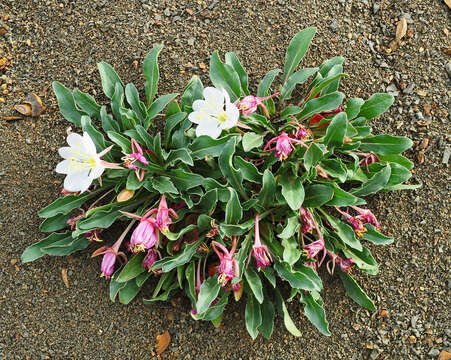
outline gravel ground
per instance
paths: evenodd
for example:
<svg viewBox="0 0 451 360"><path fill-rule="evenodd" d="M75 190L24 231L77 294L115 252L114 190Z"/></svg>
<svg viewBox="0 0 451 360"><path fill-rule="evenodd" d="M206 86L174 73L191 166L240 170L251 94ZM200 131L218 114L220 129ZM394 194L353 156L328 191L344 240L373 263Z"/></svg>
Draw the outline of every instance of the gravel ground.
<svg viewBox="0 0 451 360"><path fill-rule="evenodd" d="M442 0L293 0L207 1L93 0L89 1L51 0L1 0L0 5L0 58L9 58L6 67L0 65L0 115L14 115L13 106L21 102L30 91L40 95L48 109L40 118L8 122L0 119L0 243L0 359L142 359L155 358L156 335L168 330L172 336L171 345L160 357L170 359L437 359L441 351L450 351L451 343L449 258L450 174L445 158L450 149L450 89L451 65L449 55L450 10ZM412 182L424 184L420 190L378 195L372 198L371 205L383 224L383 229L397 238L396 244L383 248L371 248L380 265L380 274L374 278L355 272L366 291L376 300L378 311L372 315L347 299L337 279L324 275L326 289L323 294L332 334L331 338L320 335L301 313L301 305L293 302L288 308L303 334L301 338L290 336L279 319L271 340L251 340L244 327L244 306L232 303L220 329L191 319L189 301L181 296L166 304L142 305L140 294L128 307L108 301L107 283L99 277L99 260L91 261L87 251L65 258L42 258L34 263L22 265L19 259L24 248L42 238L37 211L57 197L63 179L52 171L59 159L55 149L64 144L66 123L58 113L50 85L55 80L90 93L103 103L96 63L103 59L114 66L125 82L133 82L142 89L141 60L153 44L163 42L166 46L161 56L161 92L180 91L193 74L199 74L207 84L209 54L215 49L237 52L248 70L254 89L262 75L269 70L283 65L284 52L291 37L299 30L310 25L318 26L318 32L304 66L318 64L328 57L342 55L346 57L345 69L351 76L343 82L343 91L349 96L367 97L374 92L388 91L397 95L395 103L387 115L373 122L376 131L409 136L415 141L415 147L406 154L416 165ZM387 53L388 44L394 37L397 23L402 15L408 22L408 31L398 50ZM68 270L69 288L62 282L61 269Z"/></svg>

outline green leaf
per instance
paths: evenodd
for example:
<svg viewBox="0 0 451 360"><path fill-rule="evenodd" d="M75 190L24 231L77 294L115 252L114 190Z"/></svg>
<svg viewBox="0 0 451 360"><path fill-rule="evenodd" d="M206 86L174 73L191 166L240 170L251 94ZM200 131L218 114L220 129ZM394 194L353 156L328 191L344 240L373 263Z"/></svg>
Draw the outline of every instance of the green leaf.
<svg viewBox="0 0 451 360"><path fill-rule="evenodd" d="M229 95L232 103L239 98L241 91L241 85L239 76L233 67L227 64L222 63L219 57L218 51L214 51L210 59L210 78L214 86L219 89L225 89Z"/></svg>
<svg viewBox="0 0 451 360"><path fill-rule="evenodd" d="M281 71L281 69L273 69L267 73L261 81L258 87L257 91L257 95L258 97L262 97L269 96L270 94L270 88L275 78Z"/></svg>
<svg viewBox="0 0 451 360"><path fill-rule="evenodd" d="M152 123L152 121L174 98L178 96L177 92L172 94L168 94L164 95L161 96L152 103L148 109L147 115L145 120L144 121L144 128L147 130L150 126Z"/></svg>
<svg viewBox="0 0 451 360"><path fill-rule="evenodd" d="M312 167L313 167L317 165L319 162L324 156L325 150L323 145L321 144L317 144L312 142L306 152L304 156L304 166L308 172Z"/></svg>
<svg viewBox="0 0 451 360"><path fill-rule="evenodd" d="M172 170L167 172L167 176L168 175L179 190L188 190L195 187L203 184L204 178L198 174L187 172L178 168L177 170Z"/></svg>
<svg viewBox="0 0 451 360"><path fill-rule="evenodd" d="M45 246L41 247L41 251L45 254L56 256L67 256L77 251L82 250L89 246L90 242L88 239L83 236L74 239L70 236Z"/></svg>
<svg viewBox="0 0 451 360"><path fill-rule="evenodd" d="M245 274L245 276L248 283L257 301L261 304L263 303L263 298L264 300L263 293L262 283L259 276L252 266L250 266L246 269Z"/></svg>
<svg viewBox="0 0 451 360"><path fill-rule="evenodd" d="M350 120L355 119L358 115L363 104L364 104L364 100L360 98L352 98L347 101L346 109L346 113L348 120Z"/></svg>
<svg viewBox="0 0 451 360"><path fill-rule="evenodd" d="M144 259L145 255L144 253L139 253L131 257L122 270L118 277L116 281L122 283L122 282L126 282L137 277L139 275L145 271L145 269L142 264Z"/></svg>
<svg viewBox="0 0 451 360"><path fill-rule="evenodd" d="M298 243L294 237L290 237L292 238L283 239L281 243L284 249L283 252L283 260L291 266L293 266L299 259L302 253L298 247Z"/></svg>
<svg viewBox="0 0 451 360"><path fill-rule="evenodd" d="M281 93L281 98L284 99L289 99L291 96L292 91L293 91L296 86L296 85L304 83L307 79L319 70L319 69L315 67L316 68L308 68L302 69L298 71L289 77L288 78L282 88Z"/></svg>
<svg viewBox="0 0 451 360"><path fill-rule="evenodd" d="M258 328L262 323L262 318L261 309L259 304L253 296L249 294L246 305L245 316L246 328L251 337L255 340L258 335Z"/></svg>
<svg viewBox="0 0 451 360"><path fill-rule="evenodd" d="M166 148L170 148L172 138L172 134L175 128L184 120L186 119L187 113L183 112L178 112L166 118L165 126L164 131L164 143Z"/></svg>
<svg viewBox="0 0 451 360"><path fill-rule="evenodd" d="M65 86L55 80L52 84L53 90L56 96L60 112L66 120L74 124L79 127L81 126L81 116L85 114L79 111L76 106L72 92L65 87Z"/></svg>
<svg viewBox="0 0 451 360"><path fill-rule="evenodd" d="M80 90L76 88L73 92L73 97L75 101L75 102L81 110L87 114L92 117L99 118L100 116L100 107L92 96L86 93L81 92Z"/></svg>
<svg viewBox="0 0 451 360"><path fill-rule="evenodd" d="M130 83L126 85L125 90L125 94L127 101L130 105L132 109L137 115L141 122L145 119L147 111L145 106L140 100L138 91L134 84Z"/></svg>
<svg viewBox="0 0 451 360"><path fill-rule="evenodd" d="M221 172L233 187L237 190L242 194L246 195L242 187L242 183L243 177L242 173L234 168L232 160L235 152L235 148L236 142L235 138L231 138L224 147L222 152L219 156L218 162Z"/></svg>
<svg viewBox="0 0 451 360"><path fill-rule="evenodd" d="M136 190L142 187L143 183L138 179L135 172L134 171L130 171L128 175L126 185L126 189L131 190Z"/></svg>
<svg viewBox="0 0 451 360"><path fill-rule="evenodd" d="M283 81L285 84L288 78L295 70L304 56L307 51L311 41L315 35L316 29L315 27L309 27L297 33L290 42L287 51L285 59L284 71L283 76Z"/></svg>
<svg viewBox="0 0 451 360"><path fill-rule="evenodd" d="M261 307L262 321L261 325L258 328L258 329L265 339L270 339L274 329L274 319L275 311L274 306L272 302L266 298L265 299Z"/></svg>
<svg viewBox="0 0 451 360"><path fill-rule="evenodd" d="M260 147L263 143L263 136L257 134L253 132L246 132L243 137L242 139L243 151L248 152L253 149L256 148Z"/></svg>
<svg viewBox="0 0 451 360"><path fill-rule="evenodd" d="M239 61L237 55L233 52L229 52L225 54L225 62L233 68L238 75L240 81L242 93L245 95L249 95L248 84L248 75L243 67Z"/></svg>
<svg viewBox="0 0 451 360"><path fill-rule="evenodd" d="M142 273L135 278L135 281L138 287L142 287L144 284L153 273L149 271L147 271Z"/></svg>
<svg viewBox="0 0 451 360"><path fill-rule="evenodd" d="M73 216L69 213L67 214L59 214L49 218L47 218L41 223L40 228L39 226L41 232L46 232L48 233L60 230L68 226L67 221L68 220Z"/></svg>
<svg viewBox="0 0 451 360"><path fill-rule="evenodd" d="M158 57L164 45L155 45L152 49L146 56L143 63L143 70L144 76L146 80L145 84L146 106L149 107L153 100L157 92L159 78Z"/></svg>
<svg viewBox="0 0 451 360"><path fill-rule="evenodd" d="M343 145L345 133L346 133L347 118L345 112L341 112L334 116L331 122L327 128L326 134L324 140L324 144L326 144L328 148L332 151L333 148L337 146Z"/></svg>
<svg viewBox="0 0 451 360"><path fill-rule="evenodd" d="M188 264L188 265L185 270L185 277L187 281L187 294L189 298L193 301L195 301L196 297L195 280L195 262L193 261Z"/></svg>
<svg viewBox="0 0 451 360"><path fill-rule="evenodd" d="M172 165L178 161L180 161L185 164L192 166L194 165L193 160L189 152L186 148L179 148L181 149L172 150L170 151L167 160L166 158L166 162L168 165Z"/></svg>
<svg viewBox="0 0 451 360"><path fill-rule="evenodd" d="M371 275L376 275L379 269L378 265L369 250L364 246L361 251L355 249L347 248L342 250L345 256L352 259L359 269Z"/></svg>
<svg viewBox="0 0 451 360"><path fill-rule="evenodd" d="M118 268L114 273L110 280L109 287L109 296L111 301L114 302L119 291L126 286L126 283L118 283L116 280L118 276L122 269L123 268Z"/></svg>
<svg viewBox="0 0 451 360"><path fill-rule="evenodd" d="M389 163L389 165L391 169L390 177L388 182L385 187L389 187L397 185L403 183L409 179L410 179L412 175L410 171L406 168L403 166L396 163Z"/></svg>
<svg viewBox="0 0 451 360"><path fill-rule="evenodd" d="M209 136L203 135L195 138L189 148L191 152L191 155L194 160L202 159L206 156L213 157L217 157L222 154L225 147L229 140L236 138L237 136L231 134L218 139L214 139Z"/></svg>
<svg viewBox="0 0 451 360"><path fill-rule="evenodd" d="M281 317L283 318L284 324L287 330L294 336L298 337L302 336L301 332L299 331L290 316L288 312L288 310L279 291L276 291L276 295L278 311Z"/></svg>
<svg viewBox="0 0 451 360"><path fill-rule="evenodd" d="M314 271L308 267L304 266L299 270L291 270L289 264L282 262L274 262L274 268L281 278L282 278L289 282L290 286L293 288L311 291L315 290L319 292L322 288L321 281Z"/></svg>
<svg viewBox="0 0 451 360"><path fill-rule="evenodd" d="M102 127L105 132L111 131L116 132L121 132L120 125L111 115L107 114L106 107L105 105L101 107L100 112L100 117L102 125Z"/></svg>
<svg viewBox="0 0 451 360"><path fill-rule="evenodd" d="M333 190L334 194L332 199L326 203L326 205L331 206L336 206L341 207L345 206L362 205L366 204L366 201L353 195L350 193L343 190L335 183L333 183Z"/></svg>
<svg viewBox="0 0 451 360"><path fill-rule="evenodd" d="M339 79L343 77L348 77L348 75L342 72L342 68L341 64L339 65L335 65L329 72L327 77L318 82L314 87L312 92L307 100L313 99L317 94L323 91L323 95L336 91L337 92Z"/></svg>
<svg viewBox="0 0 451 360"><path fill-rule="evenodd" d="M280 178L279 182L282 188L282 194L290 208L295 211L299 210L300 207L303 203L305 195L304 190L301 179L296 176L291 174L285 173Z"/></svg>
<svg viewBox="0 0 451 360"><path fill-rule="evenodd" d="M84 193L77 195L70 195L63 197L59 198L49 205L43 209L38 212L38 216L42 218L51 218L57 215L62 214L67 214L73 210L82 206L85 202L93 197L99 193L99 190L88 193ZM103 192L106 189L102 189Z"/></svg>
<svg viewBox="0 0 451 360"><path fill-rule="evenodd" d="M141 288L137 286L136 282L134 280L130 280L132 281L127 282L125 286L119 290L119 302L126 305L128 304L134 299L141 289Z"/></svg>
<svg viewBox="0 0 451 360"><path fill-rule="evenodd" d="M224 235L231 236L236 236L241 235L245 233L251 228L254 226L254 219L251 219L243 223L235 225L229 224L220 224L218 228L219 232L221 233L221 231Z"/></svg>
<svg viewBox="0 0 451 360"><path fill-rule="evenodd" d="M181 265L183 265L190 261L193 256L196 252L198 248L202 241L202 237L198 240L190 244L185 244L182 249L177 255L173 256L169 256L157 261L153 264L152 269L159 269L161 268L164 273L168 272L176 268Z"/></svg>
<svg viewBox="0 0 451 360"><path fill-rule="evenodd" d="M339 106L340 106L344 98L344 94L340 92L334 92L329 94L318 97L320 98L313 99L305 103L300 114L296 115L299 121L303 121L312 118L316 114L326 111L334 110Z"/></svg>
<svg viewBox="0 0 451 360"><path fill-rule="evenodd" d="M388 245L393 243L394 239L393 237L389 237L384 235L376 230L376 229L373 225L369 224L366 224L364 225L367 230L368 231L364 233L363 239L371 242L376 245Z"/></svg>
<svg viewBox="0 0 451 360"><path fill-rule="evenodd" d="M292 237L296 233L300 226L299 221L297 216L293 216L293 217L288 218L286 225L282 232L283 233L278 234L278 237L282 239L287 239Z"/></svg>
<svg viewBox="0 0 451 360"><path fill-rule="evenodd" d="M386 166L375 174L365 183L360 187L352 190L351 193L357 196L366 196L377 192L383 189L388 182L390 178L391 170L391 166Z"/></svg>
<svg viewBox="0 0 451 360"><path fill-rule="evenodd" d="M338 179L340 183L344 183L346 181L347 175L347 170L343 163L340 159L324 159L320 164L321 168L329 175L333 177Z"/></svg>
<svg viewBox="0 0 451 360"><path fill-rule="evenodd" d="M238 224L238 223L241 219L243 215L242 207L239 200L238 195L234 189L230 187L228 189L230 193L230 197L229 200L226 205L225 214L225 222L228 224Z"/></svg>
<svg viewBox="0 0 451 360"><path fill-rule="evenodd" d="M165 194L170 193L177 194L178 192L177 188L176 188L172 182L169 177L161 176L160 177L152 178L152 180L147 181L144 185L147 189L146 183L148 183L150 187L151 186L157 191L161 194Z"/></svg>
<svg viewBox="0 0 451 360"><path fill-rule="evenodd" d="M363 248L360 242L356 237L353 228L349 225L334 217L325 213L323 213L327 220L334 229L342 241L350 247L361 251Z"/></svg>
<svg viewBox="0 0 451 360"><path fill-rule="evenodd" d="M394 102L394 98L392 95L384 93L378 93L374 94L361 106L360 111L358 116L364 117L369 120L374 118L385 112Z"/></svg>
<svg viewBox="0 0 451 360"><path fill-rule="evenodd" d="M115 86L117 82L123 87L124 85L121 80L117 74L111 66L105 62L99 62L97 65L100 74L102 85L103 90L106 96L111 100L115 92Z"/></svg>
<svg viewBox="0 0 451 360"><path fill-rule="evenodd" d="M192 111L192 105L194 101L199 99L203 99L203 92L204 88L202 82L198 76L194 75L189 82L186 87L181 97L180 103L183 111L188 112Z"/></svg>
<svg viewBox="0 0 451 360"><path fill-rule="evenodd" d="M367 309L375 312L376 308L373 302L365 293L351 276L343 272L339 271L339 275L342 281L347 295L358 304Z"/></svg>
<svg viewBox="0 0 451 360"><path fill-rule="evenodd" d="M414 184L410 185L406 184L399 184L397 185L384 187L383 191L385 192L389 191L408 190L413 190L422 187L422 184Z"/></svg>
<svg viewBox="0 0 451 360"><path fill-rule="evenodd" d="M190 224L181 230L177 233L167 232L164 234L169 240L173 241L177 240L186 233L187 233L198 227L196 225Z"/></svg>
<svg viewBox="0 0 451 360"><path fill-rule="evenodd" d="M311 208L318 207L326 203L332 199L333 195L333 188L328 184L313 184L306 187L305 192L305 198L302 206Z"/></svg>
<svg viewBox="0 0 451 360"><path fill-rule="evenodd" d="M212 276L214 277L210 277L202 283L199 293L198 298L196 305L196 310L199 315L207 311L211 304L217 297L219 293L220 289L220 285L219 285L217 276Z"/></svg>
<svg viewBox="0 0 451 360"><path fill-rule="evenodd" d="M413 162L401 155L382 155L378 155L379 160L394 163L396 163L408 169L408 170L412 170L414 166Z"/></svg>
<svg viewBox="0 0 451 360"><path fill-rule="evenodd" d="M110 130L107 134L111 141L112 141L119 146L124 154L129 154L132 152L131 145L131 141L124 136L119 133L114 132Z"/></svg>
<svg viewBox="0 0 451 360"><path fill-rule="evenodd" d="M330 336L331 334L329 330L329 325L327 321L324 309L322 305L316 301L310 293L305 294L301 294L300 300L304 305L304 312L306 316L310 321L323 335Z"/></svg>
<svg viewBox="0 0 451 360"><path fill-rule="evenodd" d="M401 153L410 148L413 144L411 140L405 137L398 137L387 135L377 135L375 136L371 136L361 140L360 150L366 152L374 152L379 155L396 155Z"/></svg>
<svg viewBox="0 0 451 360"><path fill-rule="evenodd" d="M262 206L265 206L272 203L274 199L274 197L276 190L276 183L273 175L270 170L266 169L264 172L263 177L263 185L258 196L259 201Z"/></svg>
<svg viewBox="0 0 451 360"><path fill-rule="evenodd" d="M262 181L262 175L258 170L253 163L249 162L248 162L241 157L239 156L235 156L234 159L234 163L236 168L242 172L243 178L249 181L260 184Z"/></svg>
<svg viewBox="0 0 451 360"><path fill-rule="evenodd" d="M21 256L22 263L26 263L31 262L45 255L45 254L41 249L60 241L66 239L72 239L71 232L70 231L63 233L53 233L40 241L29 246L25 249Z"/></svg>
<svg viewBox="0 0 451 360"><path fill-rule="evenodd" d="M261 271L265 276L270 283L275 289L276 285L276 279L274 271L272 267L267 267L263 269L261 269ZM266 302L266 299L265 300Z"/></svg>
<svg viewBox="0 0 451 360"><path fill-rule="evenodd" d="M196 209L197 207L203 214L212 215L216 207L218 200L218 189L211 189L204 194L196 205Z"/></svg>

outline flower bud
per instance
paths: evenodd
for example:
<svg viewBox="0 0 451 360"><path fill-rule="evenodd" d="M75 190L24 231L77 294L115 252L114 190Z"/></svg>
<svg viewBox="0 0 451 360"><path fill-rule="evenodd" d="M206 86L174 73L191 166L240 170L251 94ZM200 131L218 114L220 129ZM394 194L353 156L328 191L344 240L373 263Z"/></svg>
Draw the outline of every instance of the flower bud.
<svg viewBox="0 0 451 360"><path fill-rule="evenodd" d="M134 190L124 189L117 195L117 202L122 202L126 201L130 199L134 196Z"/></svg>

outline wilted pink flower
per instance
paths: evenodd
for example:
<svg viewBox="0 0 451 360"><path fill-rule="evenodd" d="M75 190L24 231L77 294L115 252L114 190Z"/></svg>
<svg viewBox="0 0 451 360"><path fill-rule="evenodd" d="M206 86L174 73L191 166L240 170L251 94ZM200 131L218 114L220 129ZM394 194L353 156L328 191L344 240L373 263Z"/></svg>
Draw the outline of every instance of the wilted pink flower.
<svg viewBox="0 0 451 360"><path fill-rule="evenodd" d="M281 160L285 160L291 153L294 148L293 143L300 144L305 147L308 147L305 143L300 140L295 139L290 137L283 131L279 136L272 138L266 145L262 151L276 151L276 156ZM276 146L271 149L270 146L272 143L276 142Z"/></svg>
<svg viewBox="0 0 451 360"><path fill-rule="evenodd" d="M255 230L254 243L253 247L249 255L247 265L249 264L252 254L255 260L257 269L264 268L272 263L272 258L268 249L266 245L262 245L259 234L259 215L257 214L255 218L255 227L254 225Z"/></svg>
<svg viewBox="0 0 451 360"><path fill-rule="evenodd" d="M178 216L174 210L170 208L167 207L167 203L164 195L163 195L160 201L159 207L158 207L157 211L156 220L156 224L160 230L160 231L164 233L168 231L169 231L169 226L172 222L172 221L169 216L170 213L174 218L178 219Z"/></svg>
<svg viewBox="0 0 451 360"><path fill-rule="evenodd" d="M85 237L91 242L102 242L102 240L100 237L100 235L101 229L95 229L93 230L88 232L84 234L84 238Z"/></svg>
<svg viewBox="0 0 451 360"><path fill-rule="evenodd" d="M157 244L159 240L159 234L155 219L150 217L150 211L143 216L142 217L135 214L130 213L123 211L120 212L123 214L132 217L139 220L140 222L132 234L129 247L132 252L135 253L141 252L147 250L151 248Z"/></svg>
<svg viewBox="0 0 451 360"><path fill-rule="evenodd" d="M142 265L143 267L149 271L151 271L151 269L152 265L156 262L159 254L158 250L154 249L149 249L146 255L143 260Z"/></svg>
<svg viewBox="0 0 451 360"><path fill-rule="evenodd" d="M380 228L380 224L374 214L368 209L358 208L360 207L354 206L350 206L360 214L355 218L359 219L359 220L364 223L368 223L374 226L378 229Z"/></svg>
<svg viewBox="0 0 451 360"><path fill-rule="evenodd" d="M298 128L295 133L295 135L296 139L303 140L309 137L309 134L307 130L302 124L298 124Z"/></svg>
<svg viewBox="0 0 451 360"><path fill-rule="evenodd" d="M85 213L82 209L82 214L69 218L66 222L67 226L68 224L70 228L73 232L76 228L76 226L77 222L85 216Z"/></svg>
<svg viewBox="0 0 451 360"><path fill-rule="evenodd" d="M269 119L270 115L266 107L263 102L264 101L276 96L280 93L278 92L274 94L266 97L258 97L251 95L245 97L238 103L238 107L242 114L247 117L247 116L256 111L259 105L261 106L265 114Z"/></svg>
<svg viewBox="0 0 451 360"><path fill-rule="evenodd" d="M353 262L352 258L343 259L339 257L337 262L343 272L348 273L349 273L351 269L354 262Z"/></svg>
<svg viewBox="0 0 451 360"><path fill-rule="evenodd" d="M312 232L314 228L314 220L312 215L310 211L301 206L300 209L301 219L303 223L303 225L301 229L301 231L303 234Z"/></svg>
<svg viewBox="0 0 451 360"><path fill-rule="evenodd" d="M329 273L329 274L333 275L336 263L337 264L338 264L340 268L343 272L347 273L351 270L353 263L353 262L352 258L344 259L339 256L336 254L327 250L326 250L328 255L331 259L327 262L326 266Z"/></svg>
<svg viewBox="0 0 451 360"><path fill-rule="evenodd" d="M313 242L307 245L304 245L303 249L305 250L309 259L314 259L319 253L325 249L325 246L323 238L320 238L320 239Z"/></svg>
<svg viewBox="0 0 451 360"><path fill-rule="evenodd" d="M336 206L335 205L336 210L345 217L346 221L352 226L356 234L359 238L362 237L367 230L363 225L362 221L357 217L352 216L348 213L341 210Z"/></svg>
<svg viewBox="0 0 451 360"><path fill-rule="evenodd" d="M128 154L121 159L124 161L125 166L130 169L135 170L137 178L141 181L143 180L145 171L141 168L139 168L134 164L136 160L147 166L149 164L146 158L144 157L142 148L140 146L136 141L134 138L131 139L132 153Z"/></svg>
<svg viewBox="0 0 451 360"><path fill-rule="evenodd" d="M239 291L241 288L241 283L235 283L237 284L233 284L232 287L232 291Z"/></svg>
<svg viewBox="0 0 451 360"><path fill-rule="evenodd" d="M233 237L232 247L230 251L224 246L216 241L212 241L212 246L220 260L220 264L218 268L219 276L218 281L223 288L232 278L239 276L239 269L238 264L234 256L236 248L236 237ZM222 253L217 249L218 246Z"/></svg>
<svg viewBox="0 0 451 360"><path fill-rule="evenodd" d="M98 255L103 255L101 266L101 275L108 279L110 278L114 271L114 266L118 255L124 262L128 261L126 255L122 252L118 251L121 244L123 240L124 236L121 236L115 243L112 247L103 246L98 249L93 253L91 257L100 256Z"/></svg>
<svg viewBox="0 0 451 360"><path fill-rule="evenodd" d="M379 158L373 153L372 152L368 153L361 152L357 152L353 154L360 156L363 156L363 159L358 163L362 166L365 166L367 170L368 171L369 171L368 166L372 164L373 163L379 162Z"/></svg>

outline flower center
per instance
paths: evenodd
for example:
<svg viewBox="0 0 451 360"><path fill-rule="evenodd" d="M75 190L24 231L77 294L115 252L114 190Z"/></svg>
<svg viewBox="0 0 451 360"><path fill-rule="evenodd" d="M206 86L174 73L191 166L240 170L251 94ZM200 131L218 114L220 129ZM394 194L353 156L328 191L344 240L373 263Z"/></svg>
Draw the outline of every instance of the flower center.
<svg viewBox="0 0 451 360"><path fill-rule="evenodd" d="M223 111L221 112L216 116L217 120L221 123L225 123L226 122L228 118L226 113L227 112Z"/></svg>

